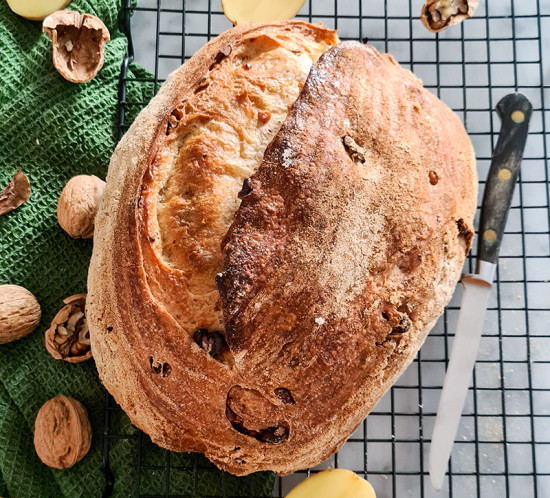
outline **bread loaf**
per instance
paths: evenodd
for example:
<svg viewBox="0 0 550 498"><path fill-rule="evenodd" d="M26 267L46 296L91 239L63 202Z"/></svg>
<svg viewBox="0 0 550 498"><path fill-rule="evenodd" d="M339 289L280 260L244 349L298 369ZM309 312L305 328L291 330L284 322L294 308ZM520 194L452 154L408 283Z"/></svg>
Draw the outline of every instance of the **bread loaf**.
<svg viewBox="0 0 550 498"><path fill-rule="evenodd" d="M337 450L411 361L450 298L471 243L477 184L473 149L458 117L389 56L378 54L374 48L349 41L338 45L334 32L298 21L265 25L243 25L226 32L204 48L170 78L152 103L142 112L114 153L96 223L87 306L93 353L101 379L133 422L158 444L171 450L201 452L221 468L238 475L269 469L282 475L316 464Z"/></svg>

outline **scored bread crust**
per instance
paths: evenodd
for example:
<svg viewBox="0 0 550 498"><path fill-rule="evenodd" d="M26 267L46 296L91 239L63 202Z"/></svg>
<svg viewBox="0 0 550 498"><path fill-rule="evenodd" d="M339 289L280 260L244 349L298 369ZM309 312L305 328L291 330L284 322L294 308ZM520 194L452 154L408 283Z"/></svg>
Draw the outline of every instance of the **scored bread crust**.
<svg viewBox="0 0 550 498"><path fill-rule="evenodd" d="M206 315L225 337L229 348L216 358L197 345L189 328L194 323L187 307L182 308L184 280L171 266L179 255L167 241L170 234L159 231L163 217L159 206L166 200L167 190L158 189L151 177L162 173L165 141L176 106L203 83L201 78L222 55L253 33L285 29L301 31L330 45L336 42L331 32L299 22L239 26L215 39L169 79L119 144L112 160L96 224L87 305L93 352L101 379L135 425L149 434L154 442L172 450L202 452L219 467L240 476L259 470L273 470L282 475L319 463L337 450L411 361L450 298L471 242L477 187L474 153L459 117L426 90L411 73L400 68L390 56L378 54L374 48L347 41L327 51L312 70L283 127L266 150L263 164L239 194L244 199L222 244L223 266L217 280L221 300L209 301L220 314ZM194 255L201 271L209 261Z"/></svg>

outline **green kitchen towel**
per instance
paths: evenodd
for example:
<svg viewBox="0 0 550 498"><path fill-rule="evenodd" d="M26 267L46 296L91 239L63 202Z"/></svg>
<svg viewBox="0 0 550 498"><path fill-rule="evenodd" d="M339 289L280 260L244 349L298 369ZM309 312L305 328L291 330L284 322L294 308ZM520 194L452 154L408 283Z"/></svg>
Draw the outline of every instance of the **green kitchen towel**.
<svg viewBox="0 0 550 498"><path fill-rule="evenodd" d="M169 491L172 495L235 496L270 496L274 477L267 473L238 478L219 471L199 455L169 453L153 445L148 437L139 433L119 409L110 410L109 468L114 484L109 485L102 469L105 393L98 379L93 360L78 364L71 364L53 359L44 348L44 333L65 297L86 291L86 277L92 246L92 240L72 240L56 223L56 202L67 179L79 174L94 174L103 179L118 135L118 107L119 75L128 44L123 29L121 0L74 0L68 8L97 15L110 30L111 42L105 45L105 65L94 80L80 85L67 82L54 69L51 59L51 43L37 22L28 21L12 13L4 0L0 0L0 188L6 185L19 168L29 177L32 193L30 200L18 209L0 217L0 284L17 284L29 289L41 304L43 314L40 326L26 338L0 346L0 497L99 497L105 494L127 497L140 494L163 495ZM33 434L35 416L42 404L59 393L74 397L87 407L94 432L92 447L88 455L71 469L55 471L42 464L34 453ZM125 121L128 125L153 93L150 74L131 63L128 69Z"/></svg>

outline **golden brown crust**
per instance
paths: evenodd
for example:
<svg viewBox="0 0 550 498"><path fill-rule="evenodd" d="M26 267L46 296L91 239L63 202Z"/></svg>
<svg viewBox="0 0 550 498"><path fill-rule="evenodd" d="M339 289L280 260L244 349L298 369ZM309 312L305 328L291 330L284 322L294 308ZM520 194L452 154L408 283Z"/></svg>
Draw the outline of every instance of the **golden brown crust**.
<svg viewBox="0 0 550 498"><path fill-rule="evenodd" d="M335 451L407 366L450 297L470 243L459 231L470 233L476 195L475 157L459 119L390 58L357 43L345 43L328 51L312 71L283 128L267 149L263 164L242 191L243 203L223 243L224 266L218 282L222 301L203 299L199 318L194 323L187 277L177 272L198 262L163 239L170 232L159 214L166 193L154 178L170 163L165 138L175 106L202 84L201 77L225 48L253 32L290 29L333 44L334 36L325 30L297 22L237 27L210 43L168 81L121 142L112 160L96 224L87 306L93 353L103 382L137 426L149 434L156 443L173 450L202 452L220 467L238 475L268 469L283 474L318 463ZM212 268L199 258L197 272L205 277L195 288L203 289ZM221 329L192 332L194 326L200 327L209 319ZM197 204L200 216L210 216L209 208ZM191 245L180 236L182 250Z"/></svg>

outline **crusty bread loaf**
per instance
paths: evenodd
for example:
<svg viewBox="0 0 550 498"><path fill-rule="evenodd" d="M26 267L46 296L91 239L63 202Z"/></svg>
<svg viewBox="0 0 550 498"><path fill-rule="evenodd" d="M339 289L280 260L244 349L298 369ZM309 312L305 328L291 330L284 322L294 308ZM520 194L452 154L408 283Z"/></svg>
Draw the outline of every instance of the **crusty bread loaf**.
<svg viewBox="0 0 550 498"><path fill-rule="evenodd" d="M477 182L472 148L460 120L410 73L371 47L349 42L330 48L313 67L300 93L311 62L338 40L332 31L298 22L285 23L238 26L213 41L170 78L123 139L113 156L96 224L87 309L93 352L102 381L133 421L157 443L172 450L202 452L219 467L239 475L267 469L283 474L314 465L336 451L410 362L451 296L471 241Z"/></svg>

